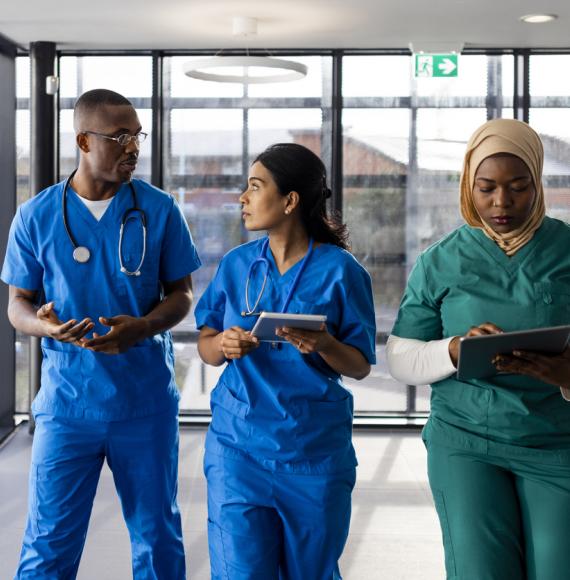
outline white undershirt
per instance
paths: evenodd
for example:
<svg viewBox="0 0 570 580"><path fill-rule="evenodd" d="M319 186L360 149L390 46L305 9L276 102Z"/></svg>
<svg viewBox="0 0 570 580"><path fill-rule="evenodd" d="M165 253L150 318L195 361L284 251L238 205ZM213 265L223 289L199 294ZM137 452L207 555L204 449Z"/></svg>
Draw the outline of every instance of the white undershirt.
<svg viewBox="0 0 570 580"><path fill-rule="evenodd" d="M426 341L398 337L394 335L390 335L387 341L386 348L387 365L390 373L397 380L405 384L414 385L427 385L444 379L455 373L456 369L449 355L449 344L454 337L447 338L442 340ZM570 401L570 387L560 387L561 393L565 400Z"/></svg>
<svg viewBox="0 0 570 580"><path fill-rule="evenodd" d="M428 342L414 339L401 338L390 334L386 346L386 357L389 371L393 377L404 384L415 385L425 385L445 379L455 373L456 369L451 360L449 353L448 346L453 337L441 340L436 340Z"/></svg>
<svg viewBox="0 0 570 580"><path fill-rule="evenodd" d="M113 197L108 199L100 200L90 200L78 195L78 197L84 204L89 210L96 220L99 221L102 217L106 211L113 199Z"/></svg>

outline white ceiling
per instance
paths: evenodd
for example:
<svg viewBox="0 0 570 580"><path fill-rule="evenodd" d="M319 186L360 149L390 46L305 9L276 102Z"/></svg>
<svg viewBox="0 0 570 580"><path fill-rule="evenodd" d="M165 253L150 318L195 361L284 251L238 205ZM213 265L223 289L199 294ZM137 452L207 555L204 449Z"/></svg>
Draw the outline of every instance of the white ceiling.
<svg viewBox="0 0 570 580"><path fill-rule="evenodd" d="M32 41L55 41L60 49L210 49L233 48L407 48L409 43L422 41L463 42L466 47L570 47L570 0L121 0L80 1L76 0L0 0L0 33L25 47ZM259 19L257 39L232 37L232 20L233 16L251 16ZM538 12L559 14L559 20L545 25L529 25L519 21L520 15Z"/></svg>

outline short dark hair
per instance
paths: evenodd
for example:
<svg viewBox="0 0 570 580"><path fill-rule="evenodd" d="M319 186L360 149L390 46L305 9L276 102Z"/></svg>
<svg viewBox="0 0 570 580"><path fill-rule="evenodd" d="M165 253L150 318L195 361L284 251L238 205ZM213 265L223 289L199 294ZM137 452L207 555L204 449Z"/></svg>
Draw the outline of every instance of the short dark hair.
<svg viewBox="0 0 570 580"><path fill-rule="evenodd" d="M133 107L132 103L124 96L111 90L101 88L84 92L77 100L74 107L74 126L76 130L79 130L80 119L86 114L92 112L101 107L110 105L113 106L128 106Z"/></svg>
<svg viewBox="0 0 570 580"><path fill-rule="evenodd" d="M316 154L306 147L295 143L278 143L269 147L255 158L254 162L260 162L271 174L281 195L285 196L292 191L296 191L300 197L301 218L309 236L318 242L333 244L345 249L350 249L348 228L339 219L337 215L328 215L326 201L331 195L331 191L327 184L326 168L321 160Z"/></svg>

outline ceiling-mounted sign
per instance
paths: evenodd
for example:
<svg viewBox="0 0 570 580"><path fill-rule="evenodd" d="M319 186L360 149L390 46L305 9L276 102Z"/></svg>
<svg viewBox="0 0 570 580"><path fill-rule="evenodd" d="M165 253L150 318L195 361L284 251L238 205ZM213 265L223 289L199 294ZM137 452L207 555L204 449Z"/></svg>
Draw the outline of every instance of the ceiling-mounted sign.
<svg viewBox="0 0 570 580"><path fill-rule="evenodd" d="M415 77L458 77L458 54L454 53L448 54L415 54Z"/></svg>

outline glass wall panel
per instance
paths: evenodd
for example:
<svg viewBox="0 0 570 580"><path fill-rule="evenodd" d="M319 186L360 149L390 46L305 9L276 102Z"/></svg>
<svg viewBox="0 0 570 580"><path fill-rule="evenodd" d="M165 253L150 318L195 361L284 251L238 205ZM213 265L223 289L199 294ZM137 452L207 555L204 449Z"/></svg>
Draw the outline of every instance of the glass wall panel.
<svg viewBox="0 0 570 580"><path fill-rule="evenodd" d="M514 60L512 56L460 55L457 79L413 79L411 57L401 55L343 56L342 62L343 212L352 234L353 253L372 275L379 337L377 349L378 363L364 382L346 381L355 394L355 412L372 415L429 410L429 386L410 391L389 377L385 361L385 340L392 326L408 273L419 252L461 223L458 207L458 182L466 140L474 129L488 118L513 116ZM184 74L184 64L200 57L164 57L163 164L164 188L177 198L196 240L204 266L194 276L195 303L212 277L222 256L232 247L253 238L242 226L239 199L253 157L274 142L290 141L305 144L323 158L330 173L332 113L332 58L318 56L290 57L309 67L309 73L303 81L255 86L192 80ZM152 59L148 56L61 57L60 62L60 175L65 178L78 163L71 113L75 98L85 90L102 87L118 91L134 101L145 132L151 133ZM570 138L570 106L570 85L560 72L569 61L570 55L531 56L531 124L540 132L546 148L545 181L549 214L568 220L570 216L570 166L566 168ZM174 329L178 385L182 394L182 411L208 412L210 392L222 370L201 364L196 351L197 332L192 314ZM17 126L18 165L18 203L29 199L29 59L17 58L18 99ZM27 339L17 335L18 410L27 410ZM143 144L136 176L150 181L151 139Z"/></svg>
<svg viewBox="0 0 570 580"><path fill-rule="evenodd" d="M266 148L274 143L283 142L293 142L301 144L309 148L321 157L322 150L322 109L301 108L303 109L257 109L249 111L248 120L248 145L249 163L253 162L254 158Z"/></svg>
<svg viewBox="0 0 570 580"><path fill-rule="evenodd" d="M386 367L384 342L392 327L409 270L422 250L462 223L458 205L458 184L466 142L475 128L490 118L499 116L512 117L513 74L514 66L512 56L461 55L459 59L459 76L455 78L414 79L412 75L412 58L403 56L344 56L343 61L343 202L344 216L351 230L354 253L372 275L380 340L377 349L378 362L367 379L361 382L347 381L355 395L355 412L380 415L384 412L428 411L429 407L429 387L420 387L410 392L391 378Z"/></svg>
<svg viewBox="0 0 570 580"><path fill-rule="evenodd" d="M184 73L185 65L189 65L206 57L200 57L177 56L165 59L165 78L164 76L165 89L171 98L200 98L205 97L213 99L228 98L239 98L244 96L244 85L235 83L224 83L200 80L189 77ZM218 70L220 74L233 74L224 68Z"/></svg>
<svg viewBox="0 0 570 580"><path fill-rule="evenodd" d="M214 274L221 258L229 249L260 234L249 234L242 225L239 197L246 183L249 166L254 157L270 144L286 141L303 143L326 158L330 157L330 135L324 128L326 119L330 119L330 110L323 104L330 101L331 58L325 57L290 58L307 64L309 72L305 79L294 82L245 87L241 85L193 80L184 75L184 64L193 60L188 57L169 57L164 59L164 139L165 145L164 168L164 188L175 195L180 203L198 247L204 265L193 277L195 305ZM212 368L201 363L196 350L197 333L193 313L172 331L175 341L177 379L181 394L181 411L206 413L209 409L209 394L223 368Z"/></svg>
<svg viewBox="0 0 570 580"><path fill-rule="evenodd" d="M343 84L342 89L344 98L357 97L404 97L410 95L411 86L410 82L411 68L411 60L409 56L376 56L351 56L343 58Z"/></svg>
<svg viewBox="0 0 570 580"><path fill-rule="evenodd" d="M318 56L310 57L295 57L283 57L283 58L303 64L307 65L307 75L303 78L293 82L260 84L256 85L249 85L247 94L251 97L256 98L267 98L271 99L280 98L307 98L312 97L320 99L323 94L323 89L326 93L330 87L323 88L323 83L330 83L330 59Z"/></svg>
<svg viewBox="0 0 570 580"><path fill-rule="evenodd" d="M545 158L543 174L547 211L550 216L570 222L570 124L570 109L550 108L535 109L530 110L530 124L540 135L544 146Z"/></svg>
<svg viewBox="0 0 570 580"><path fill-rule="evenodd" d="M141 147L136 177L150 181L151 167L150 163L152 119L151 103L152 89L152 58L147 56L92 56L78 57L64 56L59 60L60 74L60 108L59 127L60 149L60 177L65 178L76 168L79 161L73 126L73 107L76 100L83 92L97 88L105 88L118 92L132 101L137 111L143 130L150 135Z"/></svg>
<svg viewBox="0 0 570 580"><path fill-rule="evenodd" d="M550 54L546 55L530 55L530 84L531 106L536 106L541 97L547 97L552 107L557 96L566 99L570 99L570 77L566 72L570 63L570 55L566 54Z"/></svg>
<svg viewBox="0 0 570 580"><path fill-rule="evenodd" d="M17 206L30 199L30 111L29 107L30 91L30 57L22 56L16 58L16 95L17 99L16 122L16 148ZM16 412L27 413L30 405L29 394L29 336L17 331L15 348L16 356Z"/></svg>
<svg viewBox="0 0 570 580"><path fill-rule="evenodd" d="M77 57L65 56L60 59L60 98L70 98L74 99L86 91L98 88L106 88L117 92L130 99L135 99L145 97L149 99L152 95L152 62L150 57L144 56L99 56Z"/></svg>
<svg viewBox="0 0 570 580"><path fill-rule="evenodd" d="M570 54L562 55L530 55L530 88L531 106L529 118L530 125L540 134L544 147L545 157L543 178L548 215L570 222L570 124L570 80L567 75L560 73L570 65Z"/></svg>

